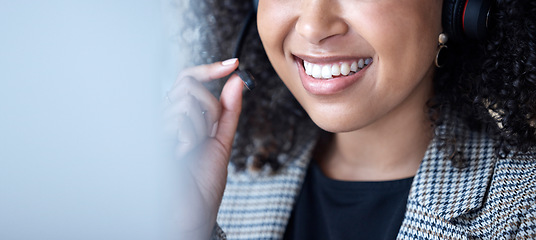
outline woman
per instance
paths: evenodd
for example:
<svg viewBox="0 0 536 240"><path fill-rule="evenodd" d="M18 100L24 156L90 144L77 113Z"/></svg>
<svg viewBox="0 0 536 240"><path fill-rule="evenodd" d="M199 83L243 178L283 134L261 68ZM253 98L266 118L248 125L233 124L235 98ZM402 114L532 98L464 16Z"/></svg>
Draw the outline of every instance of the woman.
<svg viewBox="0 0 536 240"><path fill-rule="evenodd" d="M532 150L535 142L536 86L536 41L536 3L528 1L493 1L487 24L487 37L479 41L469 39L471 35L482 39L481 27L471 33L463 32L470 24L457 25L447 15L459 6L466 7L465 1L417 0L305 0L299 1L261 0L258 7L257 26L262 45L271 64L284 86L275 79L256 43L252 42L240 62L257 76L259 88L242 96L242 83L236 75L231 76L223 88L219 102L202 84L231 74L240 65L236 58L183 70L168 96L171 103L169 114L176 128L171 132L178 135L177 154L186 165L190 191L187 195L191 202L182 210L191 213L179 224L186 237L200 238L259 239L462 239L478 238L525 239L536 238L536 164ZM240 1L208 1L209 20L214 28L201 28L217 37L208 53L227 53L229 38L251 3Z"/></svg>

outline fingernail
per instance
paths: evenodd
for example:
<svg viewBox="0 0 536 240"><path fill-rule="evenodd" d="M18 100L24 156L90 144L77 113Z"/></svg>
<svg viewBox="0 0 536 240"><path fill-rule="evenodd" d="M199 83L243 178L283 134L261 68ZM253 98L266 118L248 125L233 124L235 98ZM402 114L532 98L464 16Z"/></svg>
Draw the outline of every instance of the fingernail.
<svg viewBox="0 0 536 240"><path fill-rule="evenodd" d="M218 127L218 123L220 122L215 122L212 128L212 130L210 136L211 138L215 136L217 132Z"/></svg>
<svg viewBox="0 0 536 240"><path fill-rule="evenodd" d="M236 63L238 59L236 58L231 58L233 59L229 59L222 62L223 67L224 66L231 65Z"/></svg>

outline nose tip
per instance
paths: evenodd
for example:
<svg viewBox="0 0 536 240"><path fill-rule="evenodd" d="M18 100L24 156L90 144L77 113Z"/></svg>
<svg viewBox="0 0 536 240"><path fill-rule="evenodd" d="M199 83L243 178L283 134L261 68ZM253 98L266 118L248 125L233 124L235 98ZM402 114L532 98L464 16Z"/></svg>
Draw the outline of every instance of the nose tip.
<svg viewBox="0 0 536 240"><path fill-rule="evenodd" d="M348 26L343 19L341 19L336 6L330 6L326 4L328 1L321 1L303 1L306 2L302 6L301 12L295 27L297 32L305 39L311 43L316 44L320 44L325 40L338 35L344 35L348 30Z"/></svg>

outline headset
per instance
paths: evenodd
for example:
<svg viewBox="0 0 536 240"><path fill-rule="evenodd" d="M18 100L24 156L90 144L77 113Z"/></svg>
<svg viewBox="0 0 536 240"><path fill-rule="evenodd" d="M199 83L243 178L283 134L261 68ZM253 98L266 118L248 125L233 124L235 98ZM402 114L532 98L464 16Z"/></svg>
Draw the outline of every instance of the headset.
<svg viewBox="0 0 536 240"><path fill-rule="evenodd" d="M482 41L486 39L488 27L489 17L491 9L491 0L444 0L442 15L442 21L444 32L450 37L448 38L458 42L468 41Z"/></svg>
<svg viewBox="0 0 536 240"><path fill-rule="evenodd" d="M255 11L256 12L258 8L258 6L259 0L252 0L252 4Z"/></svg>
<svg viewBox="0 0 536 240"><path fill-rule="evenodd" d="M233 58L240 58L242 50L244 44L243 43L246 37L257 11L258 5L258 0L252 0L252 6L247 15L245 19L238 37L234 50L233 54ZM234 71L242 80L244 84L248 90L253 90L256 86L255 79L250 72L246 70L241 70L240 68Z"/></svg>

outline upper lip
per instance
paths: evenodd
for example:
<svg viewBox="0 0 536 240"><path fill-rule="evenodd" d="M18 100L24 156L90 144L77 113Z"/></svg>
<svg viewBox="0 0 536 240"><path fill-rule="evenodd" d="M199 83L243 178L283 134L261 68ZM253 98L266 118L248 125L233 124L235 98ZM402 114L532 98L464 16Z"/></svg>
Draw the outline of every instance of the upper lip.
<svg viewBox="0 0 536 240"><path fill-rule="evenodd" d="M293 54L295 57L308 62L313 63L322 64L339 62L352 61L367 58L371 57L369 56L338 56L334 55L328 56L330 55L322 56L318 56L299 54Z"/></svg>

